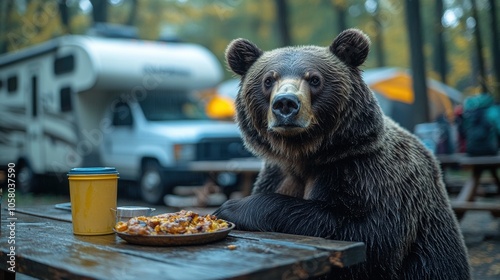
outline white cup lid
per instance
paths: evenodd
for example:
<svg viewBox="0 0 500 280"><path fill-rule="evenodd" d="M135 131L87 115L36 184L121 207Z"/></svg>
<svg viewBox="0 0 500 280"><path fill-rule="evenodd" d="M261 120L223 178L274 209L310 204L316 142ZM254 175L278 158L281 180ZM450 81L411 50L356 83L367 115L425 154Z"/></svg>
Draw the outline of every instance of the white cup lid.
<svg viewBox="0 0 500 280"><path fill-rule="evenodd" d="M148 207L141 206L118 206L116 210L116 215L120 217L132 217L150 215L152 211L154 211L157 209Z"/></svg>

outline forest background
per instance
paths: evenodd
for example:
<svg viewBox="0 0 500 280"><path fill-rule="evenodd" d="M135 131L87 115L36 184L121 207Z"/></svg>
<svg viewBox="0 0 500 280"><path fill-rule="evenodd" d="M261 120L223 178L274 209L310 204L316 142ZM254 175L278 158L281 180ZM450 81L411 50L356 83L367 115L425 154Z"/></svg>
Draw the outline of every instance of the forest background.
<svg viewBox="0 0 500 280"><path fill-rule="evenodd" d="M385 67L395 67L410 68L410 53L408 23L408 13L405 9L405 1L392 0L191 0L7 0L0 3L0 53L11 52L66 34L87 34L97 23L104 23L129 26L140 39L194 42L205 46L216 54L222 63L225 48L232 39L241 37L249 39L265 50L287 45L329 45L335 36L344 29L351 27L361 28L372 38L372 50L364 68ZM423 52L427 75L442 81L468 95L486 90L498 96L499 87L498 52L498 21L497 16L500 12L500 6L493 0L417 0L420 7ZM226 71L226 79L232 75Z"/></svg>

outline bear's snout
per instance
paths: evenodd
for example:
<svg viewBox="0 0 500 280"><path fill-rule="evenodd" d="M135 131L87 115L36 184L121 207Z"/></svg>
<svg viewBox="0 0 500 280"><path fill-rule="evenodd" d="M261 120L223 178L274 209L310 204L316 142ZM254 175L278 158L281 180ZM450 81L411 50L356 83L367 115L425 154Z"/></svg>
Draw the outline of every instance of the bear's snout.
<svg viewBox="0 0 500 280"><path fill-rule="evenodd" d="M289 120L293 119L297 115L300 110L300 101L296 95L292 94L281 94L276 96L272 103L272 111L275 116L280 123L285 122L285 123Z"/></svg>
<svg viewBox="0 0 500 280"><path fill-rule="evenodd" d="M311 109L310 94L310 90L307 83L302 79L298 78L290 78L276 81L270 97L270 102L267 110L268 129L283 136L292 136L302 132L308 128L313 117L313 113Z"/></svg>

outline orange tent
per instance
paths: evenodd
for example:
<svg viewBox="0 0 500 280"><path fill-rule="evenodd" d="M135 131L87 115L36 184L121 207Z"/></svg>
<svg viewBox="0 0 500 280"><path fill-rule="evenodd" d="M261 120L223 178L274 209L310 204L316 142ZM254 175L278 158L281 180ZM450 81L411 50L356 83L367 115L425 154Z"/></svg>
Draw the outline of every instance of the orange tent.
<svg viewBox="0 0 500 280"><path fill-rule="evenodd" d="M394 107L404 107L410 109L414 102L414 95L411 74L407 71L397 68L377 68L364 71L363 78L367 84L373 91L379 101L381 106L385 113L397 121L411 118L411 110L398 110ZM430 120L433 121L440 115L444 115L450 120L454 119L453 109L455 105L462 102L462 94L458 91L444 84L432 79L427 79L427 91L428 95Z"/></svg>

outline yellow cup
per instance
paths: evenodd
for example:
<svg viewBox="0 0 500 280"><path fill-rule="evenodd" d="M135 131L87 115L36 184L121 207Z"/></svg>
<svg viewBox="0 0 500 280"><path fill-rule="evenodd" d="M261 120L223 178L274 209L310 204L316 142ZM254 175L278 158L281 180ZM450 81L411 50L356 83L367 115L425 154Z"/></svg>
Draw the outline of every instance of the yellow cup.
<svg viewBox="0 0 500 280"><path fill-rule="evenodd" d="M68 173L73 229L73 233L77 235L101 235L113 233L113 228L115 224L115 213L112 209L116 209L117 203L117 189L118 173L115 168L109 167L89 167L85 168L74 168Z"/></svg>

